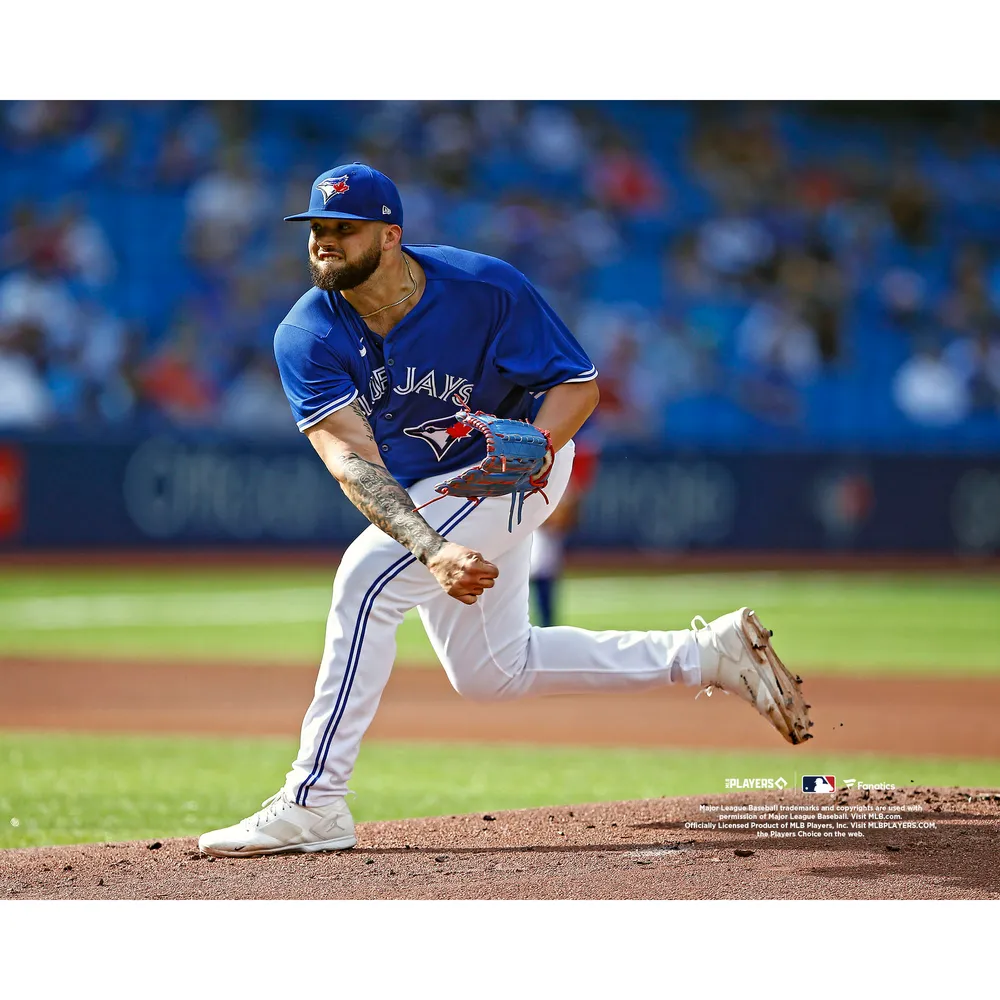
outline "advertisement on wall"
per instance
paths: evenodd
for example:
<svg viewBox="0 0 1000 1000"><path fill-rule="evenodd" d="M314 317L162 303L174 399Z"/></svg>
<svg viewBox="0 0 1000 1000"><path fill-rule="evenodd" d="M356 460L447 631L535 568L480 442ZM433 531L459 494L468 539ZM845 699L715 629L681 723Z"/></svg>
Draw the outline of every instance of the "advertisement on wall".
<svg viewBox="0 0 1000 1000"><path fill-rule="evenodd" d="M20 534L22 523L23 491L24 476L21 452L17 446L0 446L0 544L16 540Z"/></svg>
<svg viewBox="0 0 1000 1000"><path fill-rule="evenodd" d="M630 452L604 455L594 484L584 499L574 541L577 546L655 551L735 550L965 553L990 554L1000 549L1000 461L990 457L783 455L706 455L694 456ZM201 442L156 436L136 444L39 443L0 447L0 545L6 548L223 546L293 546L349 543L367 524L304 442L269 446Z"/></svg>

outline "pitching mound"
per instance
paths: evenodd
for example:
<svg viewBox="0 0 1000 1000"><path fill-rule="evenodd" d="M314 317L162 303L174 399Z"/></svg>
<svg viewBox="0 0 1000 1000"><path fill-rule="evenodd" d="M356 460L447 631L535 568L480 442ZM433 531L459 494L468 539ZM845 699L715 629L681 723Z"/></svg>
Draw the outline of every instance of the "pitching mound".
<svg viewBox="0 0 1000 1000"><path fill-rule="evenodd" d="M781 792L653 800L360 824L358 848L348 852L241 859L211 859L198 853L193 839L0 851L0 898L109 899L544 899L777 899L993 899L1000 897L994 850L1000 828L1000 795L994 790L912 788L898 791L840 791L834 795Z"/></svg>

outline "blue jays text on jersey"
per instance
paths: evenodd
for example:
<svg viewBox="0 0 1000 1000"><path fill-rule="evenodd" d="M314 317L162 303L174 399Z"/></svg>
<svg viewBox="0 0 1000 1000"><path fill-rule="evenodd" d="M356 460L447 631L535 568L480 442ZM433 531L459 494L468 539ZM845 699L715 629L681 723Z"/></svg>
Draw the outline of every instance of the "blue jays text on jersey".
<svg viewBox="0 0 1000 1000"><path fill-rule="evenodd" d="M444 246L417 245L403 247L425 270L426 286L419 303L383 338L371 332L343 296L311 288L292 308L276 332L274 346L280 376L299 429L304 431L355 400L368 419L387 468L403 486L480 461L486 455L482 438L456 426L455 414L461 405L515 419L532 419L541 404L537 397L557 384L592 380L598 375L591 361L561 320L520 272L496 258Z"/></svg>

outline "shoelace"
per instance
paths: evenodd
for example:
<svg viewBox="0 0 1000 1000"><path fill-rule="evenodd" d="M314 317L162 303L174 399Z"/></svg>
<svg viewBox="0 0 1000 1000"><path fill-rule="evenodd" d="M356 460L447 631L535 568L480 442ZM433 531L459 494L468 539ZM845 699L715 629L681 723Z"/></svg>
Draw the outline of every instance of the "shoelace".
<svg viewBox="0 0 1000 1000"><path fill-rule="evenodd" d="M277 816L280 809L283 805L283 790L280 790L262 802L262 809L253 815L244 819L241 825L248 826L258 827L264 822L269 821Z"/></svg>
<svg viewBox="0 0 1000 1000"><path fill-rule="evenodd" d="M257 828L263 823L277 817L278 813L286 803L283 797L283 788L262 802L262 809L253 815L243 820L241 824L247 828ZM348 788L345 794L345 801L348 796L355 796L356 792Z"/></svg>
<svg viewBox="0 0 1000 1000"><path fill-rule="evenodd" d="M719 690L728 695L728 691L717 683L713 683L701 688L695 696L695 701L703 694L710 698L714 690ZM696 615L691 621L691 629L695 632L708 629L708 622L700 615ZM713 630L711 634L712 645L718 650L717 637Z"/></svg>

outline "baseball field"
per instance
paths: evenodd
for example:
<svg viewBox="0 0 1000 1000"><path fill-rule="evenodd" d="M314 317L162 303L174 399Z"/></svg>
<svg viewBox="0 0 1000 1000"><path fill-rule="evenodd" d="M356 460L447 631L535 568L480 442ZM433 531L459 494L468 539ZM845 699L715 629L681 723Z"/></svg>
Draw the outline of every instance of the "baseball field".
<svg viewBox="0 0 1000 1000"><path fill-rule="evenodd" d="M0 849L0 898L403 897L566 897L655 898L674 895L837 897L1000 898L1000 884L979 857L997 833L1000 799L1000 578L988 572L578 572L565 583L562 621L588 628L680 628L749 603L774 631L777 651L804 678L816 738L800 748L786 745L763 719L735 699L675 687L633 695L551 698L493 705L465 702L452 692L414 615L400 629L397 664L352 781L360 844L353 853L212 863L196 854L194 837L249 814L278 787L296 749L298 725L311 693L334 566L152 565L0 565ZM763 839L751 829L704 825L709 803L776 808L815 799L800 793L806 775L834 776L838 790L830 800L847 809L900 808L925 814L923 824L871 826L858 838Z"/></svg>

